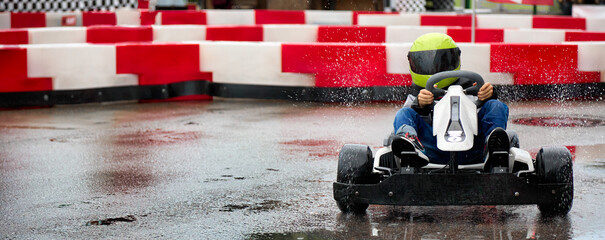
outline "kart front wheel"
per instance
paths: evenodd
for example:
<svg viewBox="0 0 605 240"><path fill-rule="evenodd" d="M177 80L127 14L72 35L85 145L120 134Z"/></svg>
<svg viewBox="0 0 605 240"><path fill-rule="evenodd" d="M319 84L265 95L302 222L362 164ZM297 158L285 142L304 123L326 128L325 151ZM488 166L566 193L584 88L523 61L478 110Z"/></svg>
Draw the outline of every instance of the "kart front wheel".
<svg viewBox="0 0 605 240"><path fill-rule="evenodd" d="M371 149L367 145L349 144L345 144L341 150L339 155L337 175L337 182L349 184L365 184L374 182L372 173L373 163L373 158ZM356 203L347 197L344 197L340 199L335 199L339 208L343 212L364 213L369 206L369 204L361 203Z"/></svg>
<svg viewBox="0 0 605 240"><path fill-rule="evenodd" d="M552 203L542 203L538 204L538 208L543 215L548 216L559 216L566 215L571 209L573 201L573 166L571 154L567 148L563 147L545 147L540 150L536 158L536 167L539 179L543 183L549 184L566 183L565 187L555 190L552 192L554 200Z"/></svg>

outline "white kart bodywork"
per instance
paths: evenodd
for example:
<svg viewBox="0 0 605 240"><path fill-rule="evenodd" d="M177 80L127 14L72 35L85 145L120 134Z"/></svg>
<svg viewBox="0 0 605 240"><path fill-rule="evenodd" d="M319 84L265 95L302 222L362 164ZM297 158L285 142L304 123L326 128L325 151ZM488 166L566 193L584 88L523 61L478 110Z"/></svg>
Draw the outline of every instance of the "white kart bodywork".
<svg viewBox="0 0 605 240"><path fill-rule="evenodd" d="M533 160L528 152L520 148L512 147L509 154L509 172L512 173L515 163L522 164L526 166L527 170L523 170L518 172L517 174L527 173L531 173L535 171ZM380 171L375 169L379 166L380 161L379 160L382 155L387 154L391 152L391 147L387 146L379 149L375 154L374 159L374 172L379 173ZM484 166L484 163L479 163L475 164L462 164L458 166L459 169L464 170L482 170ZM441 169L447 166L444 164L438 164L430 163L422 168L429 169ZM400 160L396 158L398 166L396 167L401 167Z"/></svg>
<svg viewBox="0 0 605 240"><path fill-rule="evenodd" d="M437 147L442 150L450 152L465 151L471 149L474 142L474 138L478 133L477 106L473 101L475 96L466 96L461 86L454 85L449 87L446 94L435 106L433 120L433 133L437 138ZM535 171L534 167L533 160L528 152L519 148L513 147L509 151L509 161L508 172L512 173L516 164L521 164L523 170L517 172L517 174L530 173ZM453 139L448 133L448 127L451 121L451 115L452 108L451 101L452 97L459 97L459 122L462 127L464 139ZM374 172L381 172L376 169L380 167L380 160L383 155L392 152L390 145L377 150L374 157ZM457 167L461 170L482 170L484 167L484 163L476 164L461 164ZM430 163L422 168L427 169L442 169L448 165L442 164L438 164ZM401 160L395 157L398 169L401 167Z"/></svg>
<svg viewBox="0 0 605 240"><path fill-rule="evenodd" d="M434 112L438 112L440 114L434 114L433 121L433 134L437 139L437 147L443 151L465 151L473 148L474 138L478 133L477 108L474 102L465 95L461 86L455 85L449 87L447 93L434 107ZM461 136L447 136L446 137L451 118L452 106L451 108L452 97L458 97L460 101L459 108L460 123L462 126L462 132L457 131L455 132Z"/></svg>

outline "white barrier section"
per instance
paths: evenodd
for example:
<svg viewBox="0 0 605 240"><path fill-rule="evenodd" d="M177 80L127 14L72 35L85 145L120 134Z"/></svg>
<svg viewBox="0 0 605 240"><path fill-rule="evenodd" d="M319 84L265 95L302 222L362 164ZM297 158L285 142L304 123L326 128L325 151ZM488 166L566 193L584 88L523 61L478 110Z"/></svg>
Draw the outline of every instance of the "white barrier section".
<svg viewBox="0 0 605 240"><path fill-rule="evenodd" d="M207 21L207 25L254 25L256 21L255 20L255 14L254 10L206 10Z"/></svg>
<svg viewBox="0 0 605 240"><path fill-rule="evenodd" d="M572 17L589 18L605 18L605 6L593 5L583 5L577 4L573 6L572 11Z"/></svg>
<svg viewBox="0 0 605 240"><path fill-rule="evenodd" d="M151 25L161 25L162 23L162 12L157 12L155 16L154 23Z"/></svg>
<svg viewBox="0 0 605 240"><path fill-rule="evenodd" d="M122 8L115 11L117 21L117 25L132 25L139 26L140 24L140 11L139 11L135 9L126 8Z"/></svg>
<svg viewBox="0 0 605 240"><path fill-rule="evenodd" d="M434 32L446 34L447 32L447 27L435 27L429 26L425 27L415 26L386 26L386 43L400 43L413 42L417 38L422 35L428 33L432 33Z"/></svg>
<svg viewBox="0 0 605 240"><path fill-rule="evenodd" d="M29 44L38 44L61 43L86 43L86 38L87 34L86 27L49 27L45 28L32 28L28 29L29 37Z"/></svg>
<svg viewBox="0 0 605 240"><path fill-rule="evenodd" d="M416 26L420 26L420 14L401 14L397 15L391 14L359 14L358 17L358 25L363 26L382 26L399 25Z"/></svg>
<svg viewBox="0 0 605 240"><path fill-rule="evenodd" d="M533 26L533 19L532 15L521 15L513 14L515 15L497 14L478 14L477 17L477 28L496 28L500 29L505 28L503 29L510 28L527 28L531 29Z"/></svg>
<svg viewBox="0 0 605 240"><path fill-rule="evenodd" d="M605 32L605 17L601 18L586 18L586 31L596 31Z"/></svg>
<svg viewBox="0 0 605 240"><path fill-rule="evenodd" d="M603 60L603 56L605 56L605 42L574 42L573 45L578 44L578 71L584 71L601 72L601 82L605 82L605 60Z"/></svg>
<svg viewBox="0 0 605 240"><path fill-rule="evenodd" d="M314 10L305 10L305 24L324 25L352 25L353 21L352 19L353 15L351 11L336 11Z"/></svg>
<svg viewBox="0 0 605 240"><path fill-rule="evenodd" d="M116 74L116 49L114 45L69 44L47 44L43 45L27 45L27 57L28 77L53 77L53 90L67 90L123 86L138 85L138 77L133 74Z"/></svg>
<svg viewBox="0 0 605 240"><path fill-rule="evenodd" d="M504 42L507 43L561 43L565 41L565 30L549 29L504 29Z"/></svg>
<svg viewBox="0 0 605 240"><path fill-rule="evenodd" d="M263 25L263 40L266 42L317 42L318 34L318 25L279 25Z"/></svg>
<svg viewBox="0 0 605 240"><path fill-rule="evenodd" d="M206 26L200 25L152 25L153 33L153 40L156 42L171 42L194 41L202 41L206 40Z"/></svg>
<svg viewBox="0 0 605 240"><path fill-rule="evenodd" d="M410 69L409 63L407 59L407 55L413 43L409 42L407 43L395 43L385 44L386 48L387 62L387 73L392 74L410 74L409 67Z"/></svg>
<svg viewBox="0 0 605 240"><path fill-rule="evenodd" d="M10 29L11 27L11 21L10 12L0 12L0 29Z"/></svg>
<svg viewBox="0 0 605 240"><path fill-rule="evenodd" d="M59 27L63 26L62 22L64 17L68 17L72 18L75 17L76 21L75 26L81 26L83 25L82 14L81 12L47 12L45 13L46 21L46 27Z"/></svg>
<svg viewBox="0 0 605 240"><path fill-rule="evenodd" d="M200 71L213 73L213 82L221 83L240 84L282 86L314 86L314 78L313 74L282 73L281 43L261 43L245 42L201 42L200 45Z"/></svg>
<svg viewBox="0 0 605 240"><path fill-rule="evenodd" d="M461 43L457 43L461 51L461 70L466 70L475 72L481 75L486 82L490 82L491 84L504 85L511 85L515 82L512 74L506 73L491 73L490 70L491 55L490 52L490 44L483 44Z"/></svg>

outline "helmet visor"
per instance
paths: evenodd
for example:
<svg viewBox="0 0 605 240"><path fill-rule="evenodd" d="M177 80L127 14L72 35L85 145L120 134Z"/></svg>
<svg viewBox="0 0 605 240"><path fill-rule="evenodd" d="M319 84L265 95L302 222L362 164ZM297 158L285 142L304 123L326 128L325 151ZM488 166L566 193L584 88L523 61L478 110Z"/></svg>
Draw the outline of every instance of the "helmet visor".
<svg viewBox="0 0 605 240"><path fill-rule="evenodd" d="M439 72L446 71L455 70L460 64L460 49L456 47L457 48L442 49L411 52L408 53L408 58L410 65L411 70L415 73L425 75L432 75Z"/></svg>

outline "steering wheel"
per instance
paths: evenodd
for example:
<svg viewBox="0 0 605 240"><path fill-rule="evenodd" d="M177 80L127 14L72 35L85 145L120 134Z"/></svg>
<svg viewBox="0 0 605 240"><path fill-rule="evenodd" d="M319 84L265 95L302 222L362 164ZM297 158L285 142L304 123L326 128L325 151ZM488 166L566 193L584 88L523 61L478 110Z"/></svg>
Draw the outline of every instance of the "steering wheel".
<svg viewBox="0 0 605 240"><path fill-rule="evenodd" d="M446 90L434 87L434 85L443 80L447 78L458 77L462 77L470 79L478 84L470 87L465 88L464 91L465 94L470 95L477 96L480 88L484 85L484 81L482 77L478 74L474 72L462 70L455 70L453 71L446 71L437 73L431 76L427 81L425 89L429 91L433 94L435 99L443 97L446 93ZM484 102L477 99L473 101L477 107L481 107Z"/></svg>

